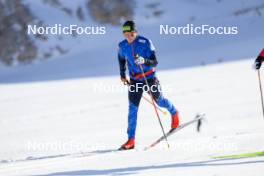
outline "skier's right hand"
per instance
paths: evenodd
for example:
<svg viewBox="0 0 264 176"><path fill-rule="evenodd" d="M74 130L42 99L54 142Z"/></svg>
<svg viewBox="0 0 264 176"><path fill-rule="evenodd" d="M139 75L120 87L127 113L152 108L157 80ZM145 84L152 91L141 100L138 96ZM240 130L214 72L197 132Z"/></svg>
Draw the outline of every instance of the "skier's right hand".
<svg viewBox="0 0 264 176"><path fill-rule="evenodd" d="M122 81L124 85L128 85L129 84L129 80L125 77L121 77L121 81Z"/></svg>

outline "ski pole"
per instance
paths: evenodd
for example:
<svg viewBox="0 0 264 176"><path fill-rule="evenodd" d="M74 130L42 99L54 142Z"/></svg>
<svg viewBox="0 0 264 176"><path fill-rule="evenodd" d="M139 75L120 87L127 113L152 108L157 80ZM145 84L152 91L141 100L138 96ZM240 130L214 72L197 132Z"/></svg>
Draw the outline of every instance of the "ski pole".
<svg viewBox="0 0 264 176"><path fill-rule="evenodd" d="M261 97L262 109L263 115L263 119L264 117L264 105L263 98L262 87L260 74L260 70L258 68L258 75L259 85Z"/></svg>
<svg viewBox="0 0 264 176"><path fill-rule="evenodd" d="M154 99L151 91L150 90L150 95L153 107L154 107L155 111L156 114L161 128L163 135L167 144L168 148L170 147L168 141L167 137L165 133L164 128L161 121L159 114L157 110L157 108L154 102ZM142 65L136 63L136 64L140 69L145 81L146 85L150 88L150 87L146 78L146 76L142 67ZM135 54L133 46L131 47L132 57L133 55L134 59L137 59L137 55L135 55Z"/></svg>
<svg viewBox="0 0 264 176"><path fill-rule="evenodd" d="M150 95L153 107L154 107L156 115L157 115L160 126L162 130L163 135L166 141L168 148L170 147L168 141L167 137L165 133L164 128L161 121L159 114L157 110L157 108L154 102L154 99L151 91L150 90ZM150 87L146 78L146 76L142 67L142 65L138 64L139 67L144 78L145 82L148 87Z"/></svg>
<svg viewBox="0 0 264 176"><path fill-rule="evenodd" d="M167 112L163 110L159 107L157 105L157 109L164 115L167 115ZM152 104L152 102L147 98L143 95L142 94L142 98L149 103ZM129 86L130 83L128 81L123 84Z"/></svg>

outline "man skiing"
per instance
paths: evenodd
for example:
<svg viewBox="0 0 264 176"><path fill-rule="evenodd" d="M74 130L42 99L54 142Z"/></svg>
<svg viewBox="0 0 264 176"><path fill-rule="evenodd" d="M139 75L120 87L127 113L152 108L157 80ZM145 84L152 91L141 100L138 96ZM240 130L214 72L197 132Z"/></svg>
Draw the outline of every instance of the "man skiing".
<svg viewBox="0 0 264 176"><path fill-rule="evenodd" d="M256 59L254 65L255 69L258 69L256 70L260 69L261 66L263 61L264 61L264 49L262 49L262 50Z"/></svg>
<svg viewBox="0 0 264 176"><path fill-rule="evenodd" d="M129 90L128 95L129 101L128 124L127 132L128 136L128 140L119 148L122 150L126 150L133 149L135 145L135 136L137 121L137 114L140 101L144 90L148 92L150 96L152 96L157 105L168 110L171 115L171 128L174 129L178 127L179 123L179 114L172 103L168 99L164 98L160 89L160 85L158 80L155 74L155 68L158 64L155 53L155 48L150 40L142 36L138 35L134 21L126 21L122 27L123 34L126 39L119 43L118 58L120 68L120 72L121 80L124 84L129 84ZM128 80L126 76L126 66L129 71L129 75L130 79ZM146 85L148 89L145 90Z"/></svg>

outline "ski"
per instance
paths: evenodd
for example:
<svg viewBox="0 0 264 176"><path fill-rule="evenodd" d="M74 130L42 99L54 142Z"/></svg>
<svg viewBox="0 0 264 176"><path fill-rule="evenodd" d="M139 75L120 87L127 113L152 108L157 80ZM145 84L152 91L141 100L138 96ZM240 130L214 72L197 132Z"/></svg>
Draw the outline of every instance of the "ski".
<svg viewBox="0 0 264 176"><path fill-rule="evenodd" d="M229 159L227 158L231 159L229 158L235 159L249 157L255 157L264 156L264 151L259 151L257 152L248 153L244 153L231 155L217 156L212 158L217 159Z"/></svg>
<svg viewBox="0 0 264 176"><path fill-rule="evenodd" d="M134 148L126 149L122 148L122 145L121 147L117 149L117 151L121 151L134 150Z"/></svg>
<svg viewBox="0 0 264 176"><path fill-rule="evenodd" d="M165 137L167 137L167 138L176 132L177 132L182 129L196 122L197 122L197 130L199 133L202 121L202 119L204 119L205 114L197 114L195 118L192 120L187 122L180 125L179 126L178 128L172 129L165 134L165 136L163 136L156 140L155 142L148 146L143 149L146 150L147 150L155 146L161 142L161 141L165 140Z"/></svg>

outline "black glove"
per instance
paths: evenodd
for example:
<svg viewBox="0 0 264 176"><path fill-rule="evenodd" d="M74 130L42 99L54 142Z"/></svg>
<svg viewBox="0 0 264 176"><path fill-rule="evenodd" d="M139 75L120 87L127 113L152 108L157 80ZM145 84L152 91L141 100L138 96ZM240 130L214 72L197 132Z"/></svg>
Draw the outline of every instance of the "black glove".
<svg viewBox="0 0 264 176"><path fill-rule="evenodd" d="M261 61L257 61L256 59L254 66L256 67L254 68L258 70L259 69L260 69L262 62Z"/></svg>
<svg viewBox="0 0 264 176"><path fill-rule="evenodd" d="M124 85L128 85L129 84L129 80L125 77L120 76L122 77L120 78Z"/></svg>
<svg viewBox="0 0 264 176"><path fill-rule="evenodd" d="M262 50L256 59L254 65L255 69L259 70L263 61L264 61L264 49L262 49Z"/></svg>

